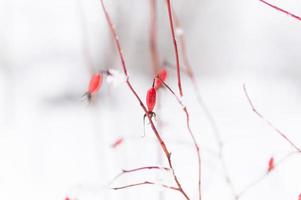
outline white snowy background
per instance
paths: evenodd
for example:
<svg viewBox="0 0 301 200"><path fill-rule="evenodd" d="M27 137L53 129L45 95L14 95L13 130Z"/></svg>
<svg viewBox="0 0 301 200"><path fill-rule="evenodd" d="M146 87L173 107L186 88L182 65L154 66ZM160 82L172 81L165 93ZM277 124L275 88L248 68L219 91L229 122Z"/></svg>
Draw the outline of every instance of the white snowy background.
<svg viewBox="0 0 301 200"><path fill-rule="evenodd" d="M76 200L159 199L183 199L181 194L154 186L144 186L118 191L110 190L108 184L120 170L150 165L168 166L149 126L146 127L146 137L143 137L143 112L124 82L114 87L106 81L92 104L82 101L81 96L86 90L90 77L91 67L95 70L113 68L121 70L121 65L98 0L0 0L0 200L64 200L66 196ZM294 149L263 121L253 113L243 92L242 85L246 84L251 98L259 111L298 145L301 146L301 81L301 36L301 22L275 10L256 0L230 0L226 1L208 0L173 0L173 5L182 23L187 43L187 50L204 101L214 117L224 143L224 157L236 192L240 192L250 183L266 172L269 158L274 155L276 163ZM134 87L143 99L152 82L152 74L149 47L149 24L150 0L106 0L105 3L116 25ZM155 108L161 126L160 131L172 153L172 160L180 180L192 199L197 199L197 165L194 149L185 126L185 117L175 99L164 88L160 92L160 106ZM191 113L192 128L201 147L202 159L202 191L204 200L234 199L224 179L220 161L216 155L218 148L213 136L213 131L203 109L199 105L188 77L182 74L186 105ZM242 196L242 200L297 200L301 190L301 155L295 155L288 158L268 176ZM166 60L175 63L168 23L165 0L158 0L158 44L161 61ZM172 178L164 172L147 171L122 177L114 182L115 187L146 180L159 181L172 185ZM270 0L270 2L301 16L301 2L297 0ZM177 92L175 69L168 69L169 76L167 82ZM124 137L124 143L114 149L110 145L119 137Z"/></svg>

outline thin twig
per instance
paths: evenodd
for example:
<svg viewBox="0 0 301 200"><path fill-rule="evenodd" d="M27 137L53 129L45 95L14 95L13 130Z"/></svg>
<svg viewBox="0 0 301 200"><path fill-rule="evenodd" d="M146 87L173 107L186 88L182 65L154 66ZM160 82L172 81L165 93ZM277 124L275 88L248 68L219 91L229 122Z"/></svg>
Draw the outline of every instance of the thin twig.
<svg viewBox="0 0 301 200"><path fill-rule="evenodd" d="M263 174L254 180L250 183L241 191L237 194L237 199L239 199L248 191L252 188L257 185L267 177L269 173L265 173Z"/></svg>
<svg viewBox="0 0 301 200"><path fill-rule="evenodd" d="M276 10L277 10L288 15L289 16L298 20L301 21L301 17L291 13L291 12L285 10L270 3L263 0L258 0L261 2L275 9Z"/></svg>
<svg viewBox="0 0 301 200"><path fill-rule="evenodd" d="M201 162L200 149L195 137L195 136L191 129L190 124L190 116L186 106L185 106L181 100L169 86L158 76L155 78L158 78L163 84L173 95L176 99L180 105L182 107L186 117L186 125L189 133L191 137L194 144L195 149L196 151L198 162L198 191L199 199L201 200Z"/></svg>
<svg viewBox="0 0 301 200"><path fill-rule="evenodd" d="M154 166L144 166L146 167L141 167L133 169L129 169L129 170L122 169L122 171L113 178L109 185L110 185L117 179L125 174L139 171L148 170L153 170L151 169L159 170L170 171L171 169L166 167Z"/></svg>
<svg viewBox="0 0 301 200"><path fill-rule="evenodd" d="M200 91L196 78L195 78L193 70L189 61L187 50L185 36L183 31L178 37L179 37L180 45L182 49L182 53L183 61L185 68L184 70L186 74L187 73L190 80L192 84L197 100L199 104L203 110L212 128L214 136L215 139L218 147L218 152L219 158L223 172L225 180L229 187L232 193L233 198L236 199L236 192L225 161L224 154L224 146L221 135L215 120L209 109L205 103L200 93ZM180 21L175 12L173 12L174 14L175 24L178 29L182 29Z"/></svg>
<svg viewBox="0 0 301 200"><path fill-rule="evenodd" d="M273 170L269 171L268 170L263 174L251 182L243 189L237 194L237 199L239 199L246 193L251 189L257 185L261 182L277 168L289 158L294 155L301 153L298 151L293 151L295 152L291 152L286 155L276 163L274 165Z"/></svg>
<svg viewBox="0 0 301 200"><path fill-rule="evenodd" d="M170 186L163 184L156 183L148 181L145 181L143 182L132 184L127 185L119 187L114 187L110 189L116 190L125 189L138 186L143 185L157 185L165 188L168 189L179 191L179 188L171 186Z"/></svg>
<svg viewBox="0 0 301 200"><path fill-rule="evenodd" d="M286 134L281 131L277 128L268 120L257 110L248 94L245 83L244 85L243 83L243 87L244 93L247 99L249 104L251 107L253 112L260 118L269 126L276 132L284 139L296 150L300 152L301 152L301 149L286 136Z"/></svg>
<svg viewBox="0 0 301 200"><path fill-rule="evenodd" d="M119 38L115 29L115 26L112 21L105 7L103 0L100 0L102 7L103 12L105 16L107 22L115 44L120 58L123 70L125 75L128 76L127 68L125 62L124 56L123 53L119 40Z"/></svg>
<svg viewBox="0 0 301 200"><path fill-rule="evenodd" d="M130 82L128 76L126 64L120 43L115 28L107 11L104 4L103 0L100 0L103 12L104 12L105 16L111 32L115 44L119 55L124 73L127 77L126 83L128 86L130 90L136 98L140 105L142 109L148 118L152 129L164 153L167 159L169 167L171 168L174 180L178 188L177 188L180 193L188 200L190 199L182 187L175 173L171 159L171 155L165 143L161 137L154 124L151 115L147 110L147 109Z"/></svg>
<svg viewBox="0 0 301 200"><path fill-rule="evenodd" d="M170 0L166 0L167 4L168 13L169 21L171 32L173 43L175 54L177 70L178 90L179 89L180 96L183 96L183 94L181 82L180 69L180 65L178 49L177 42L175 34L173 19L172 13L172 9Z"/></svg>

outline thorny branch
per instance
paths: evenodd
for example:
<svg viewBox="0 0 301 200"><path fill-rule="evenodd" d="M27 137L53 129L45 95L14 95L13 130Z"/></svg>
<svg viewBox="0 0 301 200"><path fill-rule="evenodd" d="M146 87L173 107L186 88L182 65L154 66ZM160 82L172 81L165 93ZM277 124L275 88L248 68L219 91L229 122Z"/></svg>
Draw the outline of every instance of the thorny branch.
<svg viewBox="0 0 301 200"><path fill-rule="evenodd" d="M164 153L167 159L169 167L171 168L174 180L177 186L177 190L188 200L190 199L182 187L175 173L171 159L171 155L165 143L161 137L154 124L151 117L141 99L133 87L128 77L127 69L124 57L120 43L115 28L107 11L104 4L103 0L100 0L103 12L110 29L115 44L120 58L124 73L127 77L126 83L128 86L130 90L136 98L149 120L152 129Z"/></svg>
<svg viewBox="0 0 301 200"><path fill-rule="evenodd" d="M153 74L155 74L158 72L160 64L159 53L158 55L157 38L157 0L150 0L150 9L151 7L150 14L150 39L149 37L150 43L150 48L151 58L153 70Z"/></svg>

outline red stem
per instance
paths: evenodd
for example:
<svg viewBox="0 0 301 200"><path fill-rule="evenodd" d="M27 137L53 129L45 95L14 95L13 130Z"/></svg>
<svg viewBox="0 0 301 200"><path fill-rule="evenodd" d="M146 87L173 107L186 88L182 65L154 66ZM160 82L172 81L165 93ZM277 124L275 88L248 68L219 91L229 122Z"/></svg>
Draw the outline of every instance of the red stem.
<svg viewBox="0 0 301 200"><path fill-rule="evenodd" d="M167 61L165 61L163 62L163 66L164 66L170 69L174 70L175 69L176 71L176 66L173 64ZM184 68L179 68L181 69L179 70L185 74L187 74L189 78L190 78L188 70Z"/></svg>
<svg viewBox="0 0 301 200"><path fill-rule="evenodd" d="M224 151L223 153L224 146L219 129L218 128L214 118L210 111L203 100L203 99L199 91L199 88L196 81L194 77L194 72L193 74L192 68L187 67L186 69L180 69L185 73L186 73L191 81L197 100L199 104L202 108L213 130L214 135L216 142L218 146L218 158L220 161L222 168L224 172L224 176L225 180L229 187L232 193L233 198L236 199L236 193L233 182L230 176L230 174L226 165L226 162L224 156ZM165 61L165 63L167 67L171 66L173 65ZM187 63L184 65L188 67ZM180 40L182 40L182 37L180 37ZM184 49L181 51L185 51Z"/></svg>
<svg viewBox="0 0 301 200"><path fill-rule="evenodd" d="M153 182L148 181L144 181L146 182L143 182L132 184L127 185L119 187L115 187L111 189L117 190L129 188L138 186L143 185L158 185L168 189L179 191L179 188L175 187L162 184L158 184Z"/></svg>
<svg viewBox="0 0 301 200"><path fill-rule="evenodd" d="M171 4L170 0L166 0L167 4L168 13L169 21L171 32L173 43L175 54L177 70L178 90L179 89L180 96L183 96L183 94L181 82L180 69L180 65L178 49L175 33L173 20Z"/></svg>
<svg viewBox="0 0 301 200"><path fill-rule="evenodd" d="M301 149L288 138L285 133L282 132L277 128L268 120L256 109L253 103L248 94L245 83L243 86L243 88L244 92L249 104L251 107L253 112L260 118L269 126L283 138L296 150L299 152L301 152Z"/></svg>
<svg viewBox="0 0 301 200"><path fill-rule="evenodd" d="M142 167L129 170L122 170L123 173L128 173L142 170L146 170L155 169L168 171L171 169L166 167L152 166L145 166L147 167Z"/></svg>
<svg viewBox="0 0 301 200"><path fill-rule="evenodd" d="M202 96L201 96L197 81L195 78L194 73L189 61L187 51L185 37L183 32L180 36L179 34L180 45L182 49L182 53L183 61L185 67L185 71L188 75L188 76L191 81L197 100L199 104L202 108L213 130L214 137L218 146L218 157L220 161L224 174L224 178L232 193L233 198L236 199L236 192L228 170L224 156L223 147L224 147L221 135L214 118L210 111L203 100ZM175 12L173 12L174 14L175 24L177 28L181 28L181 24L180 21Z"/></svg>
<svg viewBox="0 0 301 200"><path fill-rule="evenodd" d="M163 84L173 95L176 99L181 107L182 107L186 117L186 125L189 133L191 137L194 144L195 149L196 151L198 163L198 188L199 200L201 200L201 162L200 149L198 145L195 137L191 129L190 124L190 116L186 106L185 106L181 100L169 86L158 76L155 78L158 78Z"/></svg>
<svg viewBox="0 0 301 200"><path fill-rule="evenodd" d="M149 37L150 43L150 47L151 57L153 72L154 76L158 72L160 63L159 58L158 50L157 45L157 0L150 0L150 9L151 7L150 14L150 39Z"/></svg>
<svg viewBox="0 0 301 200"><path fill-rule="evenodd" d="M153 74L154 77L159 71L161 67L160 64L160 58L158 50L157 40L158 36L157 22L157 0L150 0L150 28L149 43L152 66L151 65ZM162 163L162 155L160 149L157 149L157 153L156 151L158 163ZM158 93L157 99L159 100L157 103L157 112L160 112L160 108L161 106L160 102L161 98L159 97L160 93ZM158 195L158 199L160 200L164 200L164 194L161 190ZM161 124L159 121L157 124L157 129L159 129L160 131Z"/></svg>
<svg viewBox="0 0 301 200"><path fill-rule="evenodd" d="M132 85L128 78L127 77L126 83L128 86L130 90L136 98L144 112L148 118L152 129L164 153L167 159L168 163L169 166L172 171L173 177L175 181L178 188L176 189L188 200L190 199L186 193L183 189L175 173L171 159L171 155L165 143L161 137L154 124L152 120L151 114L150 114L135 90ZM125 75L128 76L126 64L120 43L116 31L109 15L105 7L103 0L100 0L103 12L104 12L109 27L120 58L123 69Z"/></svg>
<svg viewBox="0 0 301 200"><path fill-rule="evenodd" d="M121 176L125 174L139 171L148 170L156 169L157 170L162 170L167 171L171 170L170 168L157 166L147 166L145 167L141 167L133 169L128 170L124 170L124 168L119 174L118 173L115 177L111 182L110 184L112 183Z"/></svg>
<svg viewBox="0 0 301 200"><path fill-rule="evenodd" d="M281 8L271 4L272 3L267 2L263 0L258 0L261 2L279 11L288 15L293 18L297 19L297 20L301 21L301 17L298 16L289 12L290 11L287 11Z"/></svg>
<svg viewBox="0 0 301 200"><path fill-rule="evenodd" d="M119 40L119 38L115 29L115 26L112 21L105 7L103 0L100 0L102 8L103 11L111 33L115 44L122 64L123 70L125 75L128 76L127 68L125 62L125 61L123 53Z"/></svg>

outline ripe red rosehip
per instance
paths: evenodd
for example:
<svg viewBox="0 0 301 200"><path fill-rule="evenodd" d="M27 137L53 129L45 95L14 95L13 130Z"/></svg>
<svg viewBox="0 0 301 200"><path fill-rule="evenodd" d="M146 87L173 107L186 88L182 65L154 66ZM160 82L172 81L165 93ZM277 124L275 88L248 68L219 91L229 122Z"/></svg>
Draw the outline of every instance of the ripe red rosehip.
<svg viewBox="0 0 301 200"><path fill-rule="evenodd" d="M153 86L147 91L146 100L147 109L148 109L146 114L145 114L143 118L144 132L144 137L145 135L145 120L146 116L150 116L151 119L154 115L156 118L156 114L153 111L154 107L156 103L156 89L154 87L154 83L153 81Z"/></svg>
<svg viewBox="0 0 301 200"><path fill-rule="evenodd" d="M151 88L147 91L146 102L148 110L148 112L153 112L154 107L156 103L156 91L154 87Z"/></svg>
<svg viewBox="0 0 301 200"><path fill-rule="evenodd" d="M93 94L95 94L100 88L102 84L103 78L103 74L98 72L98 73L93 74L90 80L87 92L83 95L85 96L85 94L90 102L91 99Z"/></svg>
<svg viewBox="0 0 301 200"><path fill-rule="evenodd" d="M92 76L89 84L88 93L93 94L97 92L101 86L102 84L102 80L103 78L101 73L94 73L96 74L92 74L94 75Z"/></svg>
<svg viewBox="0 0 301 200"><path fill-rule="evenodd" d="M167 78L167 70L164 68L162 68L158 73L158 75L160 79L156 78L154 87L155 87L156 90L161 87L163 83L161 82L164 81L164 83Z"/></svg>

